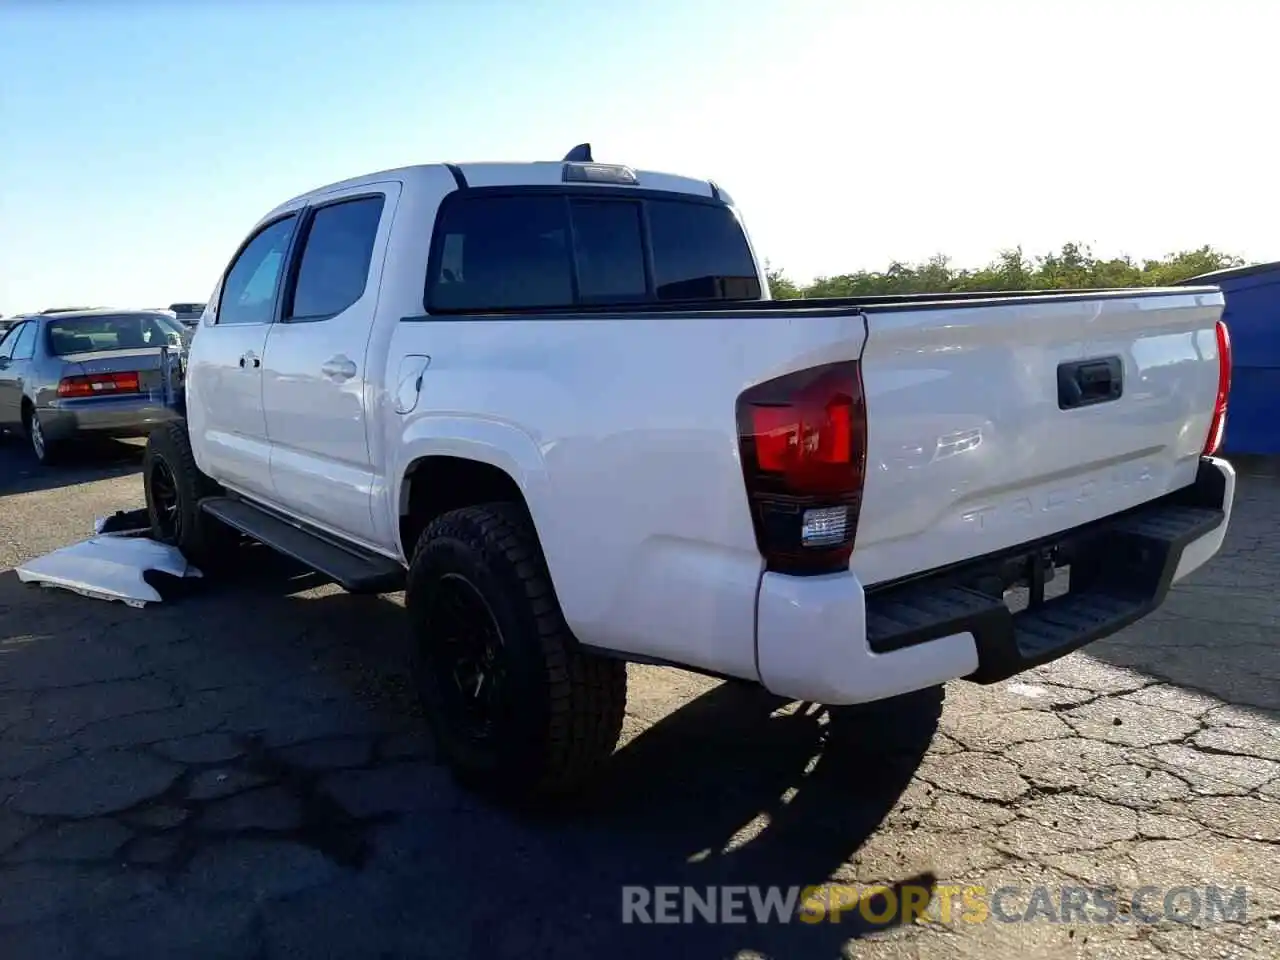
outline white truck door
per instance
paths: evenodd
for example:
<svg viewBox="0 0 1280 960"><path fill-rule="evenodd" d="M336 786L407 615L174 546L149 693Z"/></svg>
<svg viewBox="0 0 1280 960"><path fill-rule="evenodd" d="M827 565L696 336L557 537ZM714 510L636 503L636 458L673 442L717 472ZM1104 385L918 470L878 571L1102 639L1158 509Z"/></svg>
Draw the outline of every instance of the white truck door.
<svg viewBox="0 0 1280 960"><path fill-rule="evenodd" d="M376 540L370 502L375 479L367 435L369 396L379 388L380 368L368 369L366 356L378 298L381 267L399 189L399 183L367 184L331 194L308 209L303 227L295 279L283 298L280 322L272 328L267 342L263 387L275 501L294 515L359 542L370 543Z"/></svg>
<svg viewBox="0 0 1280 960"><path fill-rule="evenodd" d="M274 320L284 267L300 215L294 210L261 227L240 249L226 274L207 324L193 341L188 378L188 415L199 466L218 481L243 493L269 498L272 494L270 455L262 398L262 364L268 332Z"/></svg>

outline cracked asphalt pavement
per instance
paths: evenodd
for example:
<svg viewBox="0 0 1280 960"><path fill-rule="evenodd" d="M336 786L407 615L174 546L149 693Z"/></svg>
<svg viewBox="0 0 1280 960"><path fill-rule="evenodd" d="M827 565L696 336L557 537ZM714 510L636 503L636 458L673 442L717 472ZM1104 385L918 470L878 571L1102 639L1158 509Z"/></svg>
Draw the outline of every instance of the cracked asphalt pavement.
<svg viewBox="0 0 1280 960"><path fill-rule="evenodd" d="M142 611L19 583L13 565L91 534L94 517L141 505L138 447L113 444L59 470L37 468L19 443L0 444L0 947L6 960L121 957L588 958L645 956L939 958L1274 958L1280 955L1280 627L1280 479L1245 465L1226 549L1145 622L1063 660L993 688L962 684L835 716L678 671L633 667L626 735L594 803L570 817L511 816L459 791L438 765L408 684L400 597L353 598L264 551L249 549L236 576ZM1003 915L1026 912L1035 886L1117 889L1115 922L1037 915L1024 922L947 920L940 886L925 920L878 930L851 911L838 923L622 924L622 886L901 884L922 876L950 886L1015 887ZM1233 920L1136 918L1128 902L1141 888L1209 887L1247 888L1247 909Z"/></svg>

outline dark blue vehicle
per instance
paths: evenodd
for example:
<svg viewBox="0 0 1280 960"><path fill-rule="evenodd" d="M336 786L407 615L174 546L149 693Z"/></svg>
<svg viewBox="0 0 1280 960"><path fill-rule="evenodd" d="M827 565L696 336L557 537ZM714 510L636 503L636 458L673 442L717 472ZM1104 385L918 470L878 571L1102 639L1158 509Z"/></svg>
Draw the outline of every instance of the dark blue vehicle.
<svg viewBox="0 0 1280 960"><path fill-rule="evenodd" d="M1214 285L1222 289L1225 299L1224 319L1229 329L1232 345L1233 367L1223 451L1227 454L1280 454L1280 418L1277 414L1277 403L1280 399L1280 261L1215 271L1185 280L1185 285Z"/></svg>

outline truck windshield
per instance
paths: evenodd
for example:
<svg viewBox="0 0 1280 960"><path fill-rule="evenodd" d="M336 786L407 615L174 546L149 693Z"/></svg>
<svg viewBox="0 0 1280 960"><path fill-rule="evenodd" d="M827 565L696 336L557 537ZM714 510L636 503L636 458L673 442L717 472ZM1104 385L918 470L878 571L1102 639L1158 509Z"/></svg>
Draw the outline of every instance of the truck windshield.
<svg viewBox="0 0 1280 960"><path fill-rule="evenodd" d="M122 314L63 317L49 320L47 326L48 347L52 354L58 356L90 352L136 350L157 347L167 343L171 347L181 345L181 336L166 318L149 314Z"/></svg>
<svg viewBox="0 0 1280 960"><path fill-rule="evenodd" d="M674 305L760 299L761 285L744 232L732 209L720 203L670 193L660 198L597 190L548 193L516 192L461 194L448 199L437 223L425 300L429 313L509 311L667 303Z"/></svg>

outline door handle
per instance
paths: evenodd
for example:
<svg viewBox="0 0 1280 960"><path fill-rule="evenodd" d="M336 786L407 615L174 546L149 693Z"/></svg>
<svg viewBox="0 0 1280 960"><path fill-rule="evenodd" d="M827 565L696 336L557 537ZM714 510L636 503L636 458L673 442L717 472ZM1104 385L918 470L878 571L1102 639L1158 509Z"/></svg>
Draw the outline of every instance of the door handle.
<svg viewBox="0 0 1280 960"><path fill-rule="evenodd" d="M239 358L239 367L244 368L248 367L255 368L260 367L261 363L260 359L251 352L247 352Z"/></svg>
<svg viewBox="0 0 1280 960"><path fill-rule="evenodd" d="M325 376L340 380L346 380L355 376L357 371L355 363L343 356L339 356L330 359L321 368Z"/></svg>

